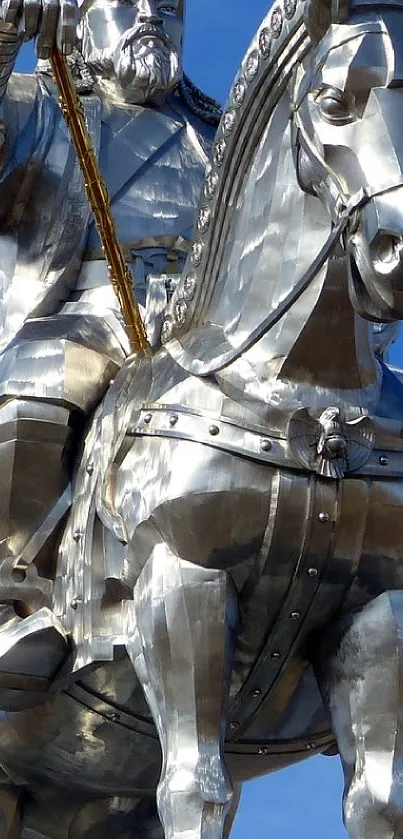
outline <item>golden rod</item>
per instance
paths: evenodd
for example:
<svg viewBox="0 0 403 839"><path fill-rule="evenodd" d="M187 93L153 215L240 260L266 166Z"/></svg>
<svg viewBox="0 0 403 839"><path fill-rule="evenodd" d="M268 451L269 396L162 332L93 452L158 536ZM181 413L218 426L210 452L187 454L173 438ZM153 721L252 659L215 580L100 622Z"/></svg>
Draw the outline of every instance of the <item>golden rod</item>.
<svg viewBox="0 0 403 839"><path fill-rule="evenodd" d="M148 350L149 346L144 326L134 292L132 278L127 265L118 239L107 190L96 159L86 125L83 108L74 86L66 58L57 50L53 50L50 60L60 96L61 109L69 129L83 175L87 197L95 218L96 224L108 265L109 277L118 299L129 341L131 351Z"/></svg>

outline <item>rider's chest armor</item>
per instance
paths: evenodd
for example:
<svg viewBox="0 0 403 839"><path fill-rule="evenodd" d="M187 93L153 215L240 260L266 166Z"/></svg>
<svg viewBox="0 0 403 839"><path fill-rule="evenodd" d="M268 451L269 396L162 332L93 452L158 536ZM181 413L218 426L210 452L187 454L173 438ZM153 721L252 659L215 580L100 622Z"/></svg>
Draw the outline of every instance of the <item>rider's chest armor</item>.
<svg viewBox="0 0 403 839"><path fill-rule="evenodd" d="M109 193L118 237L131 270L139 302L145 307L148 278L168 275L167 286L172 275L179 276L183 267L199 198L206 158L203 138L168 105L165 112L135 107L124 109L113 108L102 115L99 162ZM99 237L95 227L90 224L85 260L77 285L78 291L103 288L103 298L113 300L113 294L102 258Z"/></svg>
<svg viewBox="0 0 403 839"><path fill-rule="evenodd" d="M179 236L190 235L193 226L195 211L198 204L206 157L200 138L194 130L170 108L166 113L142 108L133 108L126 110L115 109L102 115L99 162L110 193L112 208L120 240L124 245L164 235ZM98 236L92 228L88 243L88 248L96 247L99 242Z"/></svg>

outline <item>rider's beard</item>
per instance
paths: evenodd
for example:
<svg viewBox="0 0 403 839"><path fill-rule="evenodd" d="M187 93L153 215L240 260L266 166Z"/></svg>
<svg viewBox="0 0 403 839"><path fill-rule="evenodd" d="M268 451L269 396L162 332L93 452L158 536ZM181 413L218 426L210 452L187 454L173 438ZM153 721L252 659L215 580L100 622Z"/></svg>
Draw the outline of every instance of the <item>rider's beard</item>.
<svg viewBox="0 0 403 839"><path fill-rule="evenodd" d="M147 38L126 45L114 54L114 73L126 100L134 104L142 104L149 101L155 101L165 96L176 87L180 79L181 71L178 52L172 47L156 39Z"/></svg>

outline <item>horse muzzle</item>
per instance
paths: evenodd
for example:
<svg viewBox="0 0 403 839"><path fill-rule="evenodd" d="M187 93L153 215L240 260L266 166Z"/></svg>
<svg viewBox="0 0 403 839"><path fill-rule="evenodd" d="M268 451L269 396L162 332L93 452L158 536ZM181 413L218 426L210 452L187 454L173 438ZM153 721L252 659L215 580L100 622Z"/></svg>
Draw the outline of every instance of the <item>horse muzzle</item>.
<svg viewBox="0 0 403 839"><path fill-rule="evenodd" d="M368 319L384 321L399 319L403 319L403 187L397 187L370 199L357 213L346 234L346 243L350 266L350 287L354 304L360 314Z"/></svg>

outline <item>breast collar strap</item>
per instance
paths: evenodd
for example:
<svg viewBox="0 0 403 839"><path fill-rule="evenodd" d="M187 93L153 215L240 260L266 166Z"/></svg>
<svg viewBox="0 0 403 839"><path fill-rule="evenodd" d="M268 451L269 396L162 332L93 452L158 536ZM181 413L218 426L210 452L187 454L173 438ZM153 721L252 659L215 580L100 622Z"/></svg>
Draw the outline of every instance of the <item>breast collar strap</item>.
<svg viewBox="0 0 403 839"><path fill-rule="evenodd" d="M370 200L393 190L403 185L403 174L392 183L384 185L377 189L373 189L367 186L362 188L352 195L347 197L341 190L339 183L333 171L325 161L307 133L301 119L298 108L296 108L294 114L295 126L297 130L297 137L296 144L298 149L301 145L300 137L302 138L305 148L312 158L317 161L319 168L326 172L337 196L335 202L335 209L337 216L336 224L344 215L351 216L355 210L360 209Z"/></svg>

